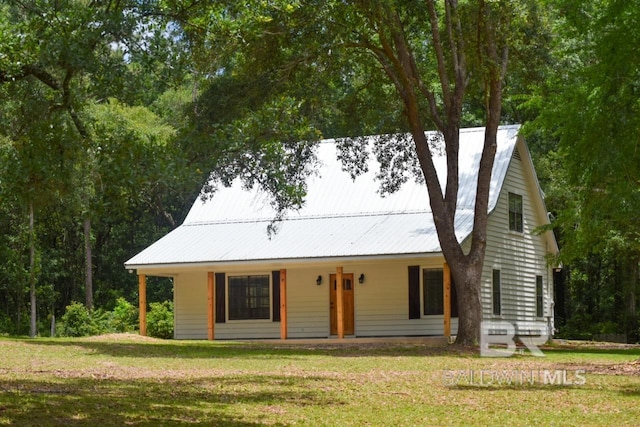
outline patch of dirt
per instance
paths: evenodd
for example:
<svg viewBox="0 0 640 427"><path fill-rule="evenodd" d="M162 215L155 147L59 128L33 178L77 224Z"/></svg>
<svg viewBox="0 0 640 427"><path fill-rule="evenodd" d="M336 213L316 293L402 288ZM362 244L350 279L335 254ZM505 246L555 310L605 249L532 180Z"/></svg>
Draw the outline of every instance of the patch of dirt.
<svg viewBox="0 0 640 427"><path fill-rule="evenodd" d="M611 349L633 349L640 348L640 344L630 344L609 342L587 341L574 340L554 339L548 348L571 349L581 348L588 349L598 349L602 350Z"/></svg>
<svg viewBox="0 0 640 427"><path fill-rule="evenodd" d="M90 341L100 341L123 342L146 342L159 341L159 339L140 335L136 333L113 333L109 334L105 334L83 338L83 340Z"/></svg>
<svg viewBox="0 0 640 427"><path fill-rule="evenodd" d="M583 369L585 372L593 374L613 375L630 376L640 376L640 358L639 360L617 364L600 364L596 363L579 365L571 364L571 369Z"/></svg>

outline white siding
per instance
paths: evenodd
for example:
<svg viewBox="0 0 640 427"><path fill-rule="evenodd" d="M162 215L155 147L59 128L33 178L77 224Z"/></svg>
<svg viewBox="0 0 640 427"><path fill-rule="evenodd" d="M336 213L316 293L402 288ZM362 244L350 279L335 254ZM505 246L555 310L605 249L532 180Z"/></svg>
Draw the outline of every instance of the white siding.
<svg viewBox="0 0 640 427"><path fill-rule="evenodd" d="M409 319L408 282L408 266L417 264L422 268L442 268L442 258L379 261L374 263L346 263L342 264L344 273L354 275L355 336L407 336L442 335L444 330L443 316L424 316L419 319ZM335 274L338 264L324 264L287 268L288 338L330 337L329 274ZM201 271L180 273L174 279L175 325L175 338L180 339L207 339L207 272ZM280 323L271 321L230 321L215 324L215 339L280 338ZM245 272L241 270L227 272L227 276L237 274L254 274L258 271ZM452 334L457 330L457 319L452 319ZM358 283L359 274L365 274L365 283ZM317 276L322 275L322 285L316 285Z"/></svg>
<svg viewBox="0 0 640 427"><path fill-rule="evenodd" d="M513 159L510 164L496 208L489 217L487 233L487 248L482 279L483 283L482 290L483 315L484 319L499 319L516 323L518 332L526 335L529 329L535 328L534 323L549 322L550 306L552 299L552 270L547 264L546 255L553 249L547 247L547 241L544 236L535 234L536 228L545 223L546 218L541 218L541 201L538 195L538 187L527 164L528 154L523 144L517 144L523 160ZM523 233L509 231L508 212L508 192L521 195L523 199ZM501 271L501 316L492 315L492 272L495 268ZM544 318L536 317L536 275L542 276L544 285Z"/></svg>
<svg viewBox="0 0 640 427"><path fill-rule="evenodd" d="M207 271L179 273L174 280L174 298L175 316L174 335L176 339L207 339L208 320L207 315L208 293ZM280 323L269 320L252 320L232 321L228 320L224 323L214 323L215 339L271 338L280 338ZM271 271L262 272L271 275Z"/></svg>
<svg viewBox="0 0 640 427"><path fill-rule="evenodd" d="M207 339L207 303L208 299L207 290L207 272L187 272L177 275L174 279L174 335L176 339Z"/></svg>
<svg viewBox="0 0 640 427"><path fill-rule="evenodd" d="M409 319L408 282L408 266L417 265L423 268L442 268L443 264L442 258L436 259L416 259L411 262L385 262L373 264L355 265L357 278L361 272L365 274L365 284L356 283L355 303L356 317L356 323L355 327L357 336L385 336L442 335L444 331L444 316L423 316L419 319ZM457 330L457 319L452 319L452 334Z"/></svg>
<svg viewBox="0 0 640 427"><path fill-rule="evenodd" d="M330 329L329 310L329 267L319 267L317 268L287 269L287 276L288 337L295 338L328 337ZM323 276L323 283L319 286L315 283L319 274Z"/></svg>

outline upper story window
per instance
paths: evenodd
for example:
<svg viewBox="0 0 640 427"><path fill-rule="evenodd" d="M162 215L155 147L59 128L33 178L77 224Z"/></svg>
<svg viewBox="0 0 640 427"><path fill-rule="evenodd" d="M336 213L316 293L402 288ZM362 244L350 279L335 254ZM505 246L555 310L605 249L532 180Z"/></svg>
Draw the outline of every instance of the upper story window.
<svg viewBox="0 0 640 427"><path fill-rule="evenodd" d="M509 213L509 231L523 232L523 200L522 196L514 193L508 193Z"/></svg>

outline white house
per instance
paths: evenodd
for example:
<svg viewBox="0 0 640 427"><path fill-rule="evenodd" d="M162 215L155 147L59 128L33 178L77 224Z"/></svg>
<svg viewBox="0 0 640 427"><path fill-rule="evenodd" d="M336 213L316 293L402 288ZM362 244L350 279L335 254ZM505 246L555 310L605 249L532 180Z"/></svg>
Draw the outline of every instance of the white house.
<svg viewBox="0 0 640 427"><path fill-rule="evenodd" d="M435 231L425 184L408 181L395 193L382 197L375 177L377 161L373 160L369 171L353 180L337 158L336 141L328 140L318 144L319 173L310 179L305 207L286 216L275 235L269 236L266 230L275 215L264 195L258 190L245 190L238 180L231 187L219 189L210 201L196 200L182 225L125 263L127 269L136 270L140 280L141 334L146 333L146 276L169 276L174 282L175 339L216 339L337 337L455 335L457 327L455 292ZM553 275L547 256L557 254L558 248L552 232L535 233L537 227L548 223L547 213L528 149L523 138L518 136L519 126L501 126L490 192L487 250L482 279L483 318L512 321L522 334L543 322L553 329ZM459 240L468 246L472 228L477 172L484 136L484 128L462 129L460 136L460 183L456 229ZM446 171L444 154L435 158L442 183Z"/></svg>

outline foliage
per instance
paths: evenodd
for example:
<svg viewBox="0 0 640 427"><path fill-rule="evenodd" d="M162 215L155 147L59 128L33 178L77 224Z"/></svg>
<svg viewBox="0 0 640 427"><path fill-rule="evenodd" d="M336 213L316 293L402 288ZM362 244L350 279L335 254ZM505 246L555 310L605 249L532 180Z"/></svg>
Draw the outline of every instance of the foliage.
<svg viewBox="0 0 640 427"><path fill-rule="evenodd" d="M25 295L25 284L33 277L38 298L34 312L41 320L63 312L70 302L95 292L99 306L111 308L118 296L132 297L135 280L122 269L122 262L176 225L184 216L201 183L201 177L185 166L179 151L171 143L176 131L141 104L153 102L167 87L180 84L186 73L178 46L182 42L138 1L88 3L81 0L47 1L30 0L22 2L0 1L0 117L4 125L0 131L0 254L1 260L0 291L3 303L14 324L12 332L21 333L29 302ZM32 234L27 229L29 205L34 207L35 228ZM36 259L34 268L29 268L29 248L34 248ZM83 236L81 227L87 221L92 226ZM85 242L96 250L86 253ZM83 281L83 274L88 274L88 281ZM89 286L95 277L96 286Z"/></svg>
<svg viewBox="0 0 640 427"><path fill-rule="evenodd" d="M640 230L637 226L637 213L640 207L640 153L637 149L640 124L637 92L640 64L636 50L640 37L637 24L640 20L639 9L629 2L616 0L604 2L579 3L569 0L558 0L549 3L559 17L549 65L553 72L548 72L547 81L536 89L536 95L528 105L540 114L533 125L539 129L537 137L558 143L549 145L543 161L548 163L550 205L554 211L556 232L562 245L562 261L571 266L568 278L568 316L574 316L570 330L592 331L595 325L611 322L633 342L640 339L637 332L640 315L640 281L638 273L640 266Z"/></svg>
<svg viewBox="0 0 640 427"><path fill-rule="evenodd" d="M228 182L226 175L241 176L248 187L261 183L274 197L277 212L299 206L305 191L304 181L314 160L305 149L291 150L289 135L313 143L313 139L301 138L315 128L338 137L352 137L361 131L409 131L413 141L403 147L380 147L378 159L415 157L428 194L442 251L452 269L464 310L460 313L457 341L466 345L478 340L481 314L480 275L484 257L489 186L497 129L501 121L504 90L511 57L521 64L540 50L532 47L546 36L542 10L535 1L448 2L427 1L421 4L399 1L373 2L307 2L303 3L250 1L241 5L198 5L180 20L187 36L193 41L198 62L211 77L201 99L201 113L195 117L195 129L208 135L221 131L222 140L233 140L250 148L240 163L223 159L226 166L211 175L219 181ZM457 207L459 132L464 120L487 127L476 195L474 228L468 253L464 252L455 235L454 219ZM425 130L436 129L444 139L447 153L447 183L439 182ZM397 189L407 174L394 167L384 168L383 190ZM278 159L301 159L282 167ZM345 165L357 171L360 163ZM357 141L348 146L363 149Z"/></svg>
<svg viewBox="0 0 640 427"><path fill-rule="evenodd" d="M136 329L138 321L138 315L136 307L120 296L116 301L116 305L113 310L110 317L110 325L109 329L115 332L132 332Z"/></svg>
<svg viewBox="0 0 640 427"><path fill-rule="evenodd" d="M3 332L26 335L29 325L29 283L33 277L41 336L51 315L61 315L70 303L85 299L85 237L91 245L96 310L88 313L97 331L113 330L105 314L136 299L135 277L124 271L121 263L179 224L205 183L205 198L238 177L245 185L265 188L281 216L304 203L305 181L315 168L314 143L322 137L342 138L344 167L357 174L362 158L358 136L461 126L486 125L491 78L500 64L508 64L501 91L501 122L531 122L527 137L562 249L562 261L567 267L565 312L557 317L571 319L561 332L575 338L614 329L638 340L640 239L637 223L640 200L638 57L640 9L626 1L578 2L574 0L403 2L277 1L217 2L155 0L106 2L25 0L20 2L0 0L0 213L0 327ZM421 171L421 165L404 162L412 145L390 146L381 137L374 154L381 163L381 190L390 192ZM150 277L149 302L171 299L171 281ZM455 46L469 71L462 87L456 80ZM493 37L497 48L508 47L508 62L487 50ZM444 66L438 67L435 36L443 41ZM446 98L457 87L464 88L460 105ZM435 5L436 27L432 28L428 5ZM415 75L401 71L414 58ZM33 206L35 226L29 231L29 206ZM83 236L82 225L89 218L92 230ZM448 28L447 16L462 28ZM413 93L416 105L405 101ZM411 120L408 106L416 107ZM30 249L36 257L30 267ZM528 98L527 109L518 108ZM130 327L129 320L116 327Z"/></svg>
<svg viewBox="0 0 640 427"><path fill-rule="evenodd" d="M60 332L60 336L75 337L89 336L92 335L97 334L98 330L88 309L83 304L76 302L74 302L67 307L65 312L61 319Z"/></svg>
<svg viewBox="0 0 640 427"><path fill-rule="evenodd" d="M137 326L138 317L137 310L134 306L123 298L118 298L115 306L112 312L101 309L90 310L84 305L80 303L74 302L68 306L57 327L58 335L65 337L80 337L110 333L133 332Z"/></svg>
<svg viewBox="0 0 640 427"><path fill-rule="evenodd" d="M174 323L173 302L169 301L162 302L156 302L150 303L150 309L147 315L147 331L149 336L158 338L167 339L173 338L174 330Z"/></svg>

